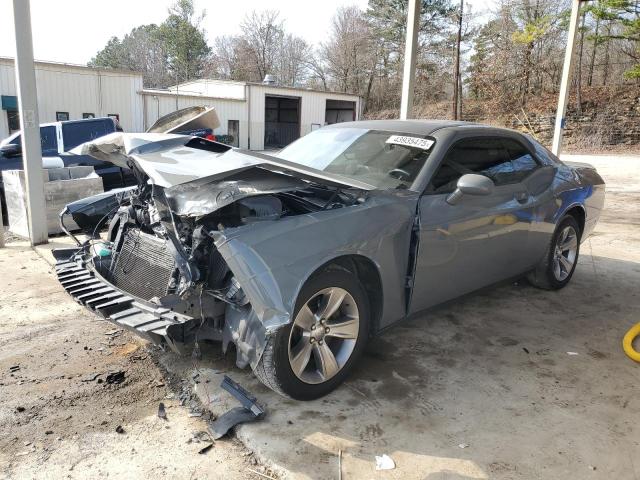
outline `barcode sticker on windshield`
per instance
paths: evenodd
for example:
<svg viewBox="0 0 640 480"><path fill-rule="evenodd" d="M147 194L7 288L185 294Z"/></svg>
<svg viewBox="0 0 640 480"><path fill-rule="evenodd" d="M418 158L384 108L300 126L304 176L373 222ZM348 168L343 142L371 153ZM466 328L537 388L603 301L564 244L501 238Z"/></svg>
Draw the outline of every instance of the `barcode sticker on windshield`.
<svg viewBox="0 0 640 480"><path fill-rule="evenodd" d="M394 144L417 148L425 150L429 150L435 142L433 140L415 137L406 136L398 135L392 135L387 139L385 143L390 144Z"/></svg>

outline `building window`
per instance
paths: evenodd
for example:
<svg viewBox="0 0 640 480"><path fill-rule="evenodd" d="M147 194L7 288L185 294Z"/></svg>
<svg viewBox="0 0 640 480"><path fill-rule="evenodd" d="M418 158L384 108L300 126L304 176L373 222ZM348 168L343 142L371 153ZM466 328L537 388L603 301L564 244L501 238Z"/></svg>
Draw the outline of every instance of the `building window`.
<svg viewBox="0 0 640 480"><path fill-rule="evenodd" d="M95 118L95 114L93 113L83 113L82 116L83 119L91 119Z"/></svg>
<svg viewBox="0 0 640 480"><path fill-rule="evenodd" d="M69 119L69 112L65 112L57 111L56 114L56 121L68 121Z"/></svg>
<svg viewBox="0 0 640 480"><path fill-rule="evenodd" d="M20 121L19 112L16 110L8 110L7 112L7 116L9 132L10 134L16 131L20 130Z"/></svg>

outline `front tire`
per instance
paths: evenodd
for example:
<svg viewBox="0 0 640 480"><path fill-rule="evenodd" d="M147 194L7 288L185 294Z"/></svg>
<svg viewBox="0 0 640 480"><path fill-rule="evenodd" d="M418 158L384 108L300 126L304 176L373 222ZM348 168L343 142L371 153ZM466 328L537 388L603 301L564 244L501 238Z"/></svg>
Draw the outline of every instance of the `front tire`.
<svg viewBox="0 0 640 480"><path fill-rule="evenodd" d="M292 322L281 328L268 339L263 354L254 371L255 375L268 387L284 396L299 400L313 400L328 394L343 382L365 347L369 331L369 311L367 298L363 288L355 275L348 270L335 266L316 274L303 286L297 300Z"/></svg>
<svg viewBox="0 0 640 480"><path fill-rule="evenodd" d="M578 259L580 246L581 232L578 223L574 217L570 215L566 215L560 221L553 235L544 257L535 269L528 274L527 278L531 284L542 289L553 290L557 290L566 286L571 279L576 267Z"/></svg>

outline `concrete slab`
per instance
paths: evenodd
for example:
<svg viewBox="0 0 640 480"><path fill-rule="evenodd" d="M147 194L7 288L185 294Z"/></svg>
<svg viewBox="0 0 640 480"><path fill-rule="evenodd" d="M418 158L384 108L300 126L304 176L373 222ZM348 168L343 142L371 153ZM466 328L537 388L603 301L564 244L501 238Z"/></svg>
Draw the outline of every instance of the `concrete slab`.
<svg viewBox="0 0 640 480"><path fill-rule="evenodd" d="M634 479L640 476L640 401L639 366L626 357L621 348L622 335L640 319L640 220L637 208L640 192L635 186L640 177L633 173L640 159L617 163L616 159L579 158L599 165L610 184L606 211L594 236L582 245L581 260L571 285L559 292L540 291L523 282L504 286L464 298L395 328L371 342L356 371L340 389L320 400L300 403L282 398L261 385L249 371L238 370L222 359L216 346L198 364L196 391L216 415L237 404L218 388L224 371L250 390L265 404L269 414L264 421L239 427L236 434L249 448L289 478L313 479L338 478L338 450L343 452L343 478L434 479L506 479L555 478ZM374 455L387 453L396 461L396 470L375 472ZM184 368L191 359L176 360L168 355L163 361L168 369Z"/></svg>

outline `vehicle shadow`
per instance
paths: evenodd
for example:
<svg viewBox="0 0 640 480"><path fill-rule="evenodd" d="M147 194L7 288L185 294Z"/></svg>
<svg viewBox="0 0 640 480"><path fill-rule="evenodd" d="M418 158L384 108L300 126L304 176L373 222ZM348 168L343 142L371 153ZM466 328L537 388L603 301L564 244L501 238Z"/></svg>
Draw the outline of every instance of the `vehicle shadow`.
<svg viewBox="0 0 640 480"><path fill-rule="evenodd" d="M268 415L263 421L239 427L238 436L261 457L296 474L296 478L336 478L338 452L342 449L345 478L367 478L375 473L373 456L387 453L396 461L397 469L383 473L385 478L564 478L577 468L576 477L633 479L634 467L629 458L640 458L640 426L632 421L640 415L640 386L637 381L637 365L626 358L621 348L621 338L631 325L640 320L640 263L584 254L569 287L553 292L536 289L524 281L502 286L467 297L403 323L372 339L349 379L331 395L312 402L299 402L282 398L259 383L248 370L239 370L207 355L199 362L203 370L224 371L252 391L267 408ZM210 405L213 411L225 404L217 399ZM220 392L213 380L209 389Z"/></svg>

